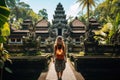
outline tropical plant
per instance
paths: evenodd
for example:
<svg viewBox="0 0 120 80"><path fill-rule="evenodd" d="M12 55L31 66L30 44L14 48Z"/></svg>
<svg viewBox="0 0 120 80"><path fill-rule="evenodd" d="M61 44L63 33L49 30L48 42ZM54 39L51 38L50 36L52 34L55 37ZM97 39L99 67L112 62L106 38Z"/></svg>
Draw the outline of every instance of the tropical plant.
<svg viewBox="0 0 120 80"><path fill-rule="evenodd" d="M112 20L115 20L117 14L120 13L119 10L120 12L120 0L105 0L105 1L98 5L94 12L95 15L98 20L101 24L104 24L108 22L104 19L108 19L107 18L108 15Z"/></svg>
<svg viewBox="0 0 120 80"><path fill-rule="evenodd" d="M6 3L8 7L12 10L14 11L10 12L15 14L16 21L17 19L18 21L19 15L19 4L20 0L6 0Z"/></svg>
<svg viewBox="0 0 120 80"><path fill-rule="evenodd" d="M78 3L80 3L80 6L83 5L82 8L83 10L86 6L87 8L87 12L88 22L89 20L89 15L90 9L93 9L91 8L96 6L96 1L98 0L77 0Z"/></svg>
<svg viewBox="0 0 120 80"><path fill-rule="evenodd" d="M0 43L2 43L6 41L6 35L7 37L10 33L9 24L8 23L8 19L10 12L8 8L7 8L5 4L4 5L0 3ZM4 4L4 0L2 0L3 2Z"/></svg>
<svg viewBox="0 0 120 80"><path fill-rule="evenodd" d="M4 62L7 60L9 60L9 56L7 51L4 49L3 44L6 40L6 38L10 33L9 24L8 23L8 19L10 12L8 8L6 7L5 0L1 0L0 7L0 67L1 71L0 69L1 73L0 71L1 76L0 74L0 80L2 80L2 71L4 66ZM8 70L7 67L6 69Z"/></svg>
<svg viewBox="0 0 120 80"><path fill-rule="evenodd" d="M114 26L110 23L105 23L107 24L104 24L102 28L100 30L96 31L94 31L95 35L94 37L99 43L100 44L109 44L110 42L109 43L110 39L109 41L110 37L110 33L113 27Z"/></svg>
<svg viewBox="0 0 120 80"><path fill-rule="evenodd" d="M27 16L28 14L27 19L31 19L33 22L34 23L43 18L41 17L43 16L41 16L36 13L31 9L30 10L26 10L26 14ZM24 18L23 17L23 19L24 19Z"/></svg>
<svg viewBox="0 0 120 80"><path fill-rule="evenodd" d="M10 9L11 13L10 14L10 19L9 19L11 24L13 24L12 28L13 27L14 27L18 29L21 27L20 25L22 20L23 21L25 19L31 19L34 23L40 19L42 17L40 16L31 9L29 4L28 4L24 2L20 2L20 0L6 0L7 5Z"/></svg>
<svg viewBox="0 0 120 80"><path fill-rule="evenodd" d="M120 23L120 14L119 12L116 16L116 17L113 21L110 17L109 19L112 25L113 25L112 29L109 34L109 43L111 41L111 37L113 37L118 30L119 29L120 29L119 27Z"/></svg>
<svg viewBox="0 0 120 80"><path fill-rule="evenodd" d="M73 21L74 17L70 15L68 18L68 21L69 23Z"/></svg>
<svg viewBox="0 0 120 80"><path fill-rule="evenodd" d="M42 10L39 10L38 15L39 15L45 18L45 19L49 19L48 18L47 10L43 8Z"/></svg>
<svg viewBox="0 0 120 80"><path fill-rule="evenodd" d="M85 24L86 24L86 19L87 19L86 15L81 15L83 16L79 16L78 19Z"/></svg>

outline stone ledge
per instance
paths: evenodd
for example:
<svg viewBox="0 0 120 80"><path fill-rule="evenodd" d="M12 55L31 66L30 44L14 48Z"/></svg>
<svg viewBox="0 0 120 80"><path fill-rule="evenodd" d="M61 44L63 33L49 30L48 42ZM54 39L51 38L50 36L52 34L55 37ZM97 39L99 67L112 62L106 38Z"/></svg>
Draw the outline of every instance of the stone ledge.
<svg viewBox="0 0 120 80"><path fill-rule="evenodd" d="M41 76L37 79L40 80L45 80L48 72L43 72L39 75Z"/></svg>

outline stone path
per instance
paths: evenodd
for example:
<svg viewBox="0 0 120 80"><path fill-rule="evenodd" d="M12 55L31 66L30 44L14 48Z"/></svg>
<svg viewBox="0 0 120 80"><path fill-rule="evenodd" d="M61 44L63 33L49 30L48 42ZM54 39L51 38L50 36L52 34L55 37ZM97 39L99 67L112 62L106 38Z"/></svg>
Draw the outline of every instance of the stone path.
<svg viewBox="0 0 120 80"><path fill-rule="evenodd" d="M63 73L62 80L83 80L83 78L79 79L76 79L76 78L72 69L70 66L71 65L69 61L67 61L66 66L66 67ZM57 80L57 76L55 71L54 64L52 61L50 64L48 73L46 77L46 80Z"/></svg>

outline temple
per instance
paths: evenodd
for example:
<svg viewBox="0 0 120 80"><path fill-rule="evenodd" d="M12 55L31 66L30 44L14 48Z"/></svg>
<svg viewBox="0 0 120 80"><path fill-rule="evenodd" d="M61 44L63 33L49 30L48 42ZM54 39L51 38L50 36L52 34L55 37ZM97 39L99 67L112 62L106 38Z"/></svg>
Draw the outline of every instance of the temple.
<svg viewBox="0 0 120 80"><path fill-rule="evenodd" d="M22 28L21 30L12 29L12 26L11 29L11 35L7 38L9 38L7 45L12 46L14 47L10 47L9 51L14 51L18 52L23 50L25 50L21 48L24 46L24 41L23 41L25 37L29 36L30 38L30 35L33 39L37 39L39 38L40 43L38 44L39 46L38 50L44 51L45 52L49 52L53 51L52 47L57 36L63 36L64 40L68 47L68 51L71 52L79 52L81 49L81 45L82 47L81 42L82 44L85 38L86 30L86 25L82 22L76 17L72 21L68 23L64 9L61 3L58 3L58 4L55 10L53 17L52 23L51 23L47 20L44 18L37 22L33 26L32 20L28 19L23 21L22 26L21 24ZM96 23L94 24L90 24L93 25L97 25ZM15 47L17 48L14 48Z"/></svg>

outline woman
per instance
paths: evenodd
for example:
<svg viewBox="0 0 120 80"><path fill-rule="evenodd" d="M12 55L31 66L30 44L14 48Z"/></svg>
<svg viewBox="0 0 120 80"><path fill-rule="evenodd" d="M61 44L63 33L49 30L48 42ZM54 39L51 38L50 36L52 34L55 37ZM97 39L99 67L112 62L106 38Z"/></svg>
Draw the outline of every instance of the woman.
<svg viewBox="0 0 120 80"><path fill-rule="evenodd" d="M54 47L54 56L53 63L55 60L55 69L57 74L58 80L62 80L62 75L65 68L66 58L66 50L64 42L62 37L60 36L59 35L56 39Z"/></svg>

